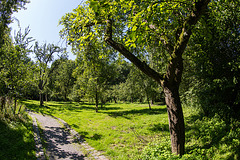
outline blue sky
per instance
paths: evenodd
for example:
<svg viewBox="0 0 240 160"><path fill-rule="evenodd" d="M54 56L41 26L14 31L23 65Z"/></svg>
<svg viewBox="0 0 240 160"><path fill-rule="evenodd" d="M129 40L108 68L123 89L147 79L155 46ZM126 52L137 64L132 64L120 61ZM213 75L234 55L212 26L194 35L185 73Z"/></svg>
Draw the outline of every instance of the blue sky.
<svg viewBox="0 0 240 160"><path fill-rule="evenodd" d="M31 0L31 2L25 6L27 10L21 10L13 14L13 17L17 18L20 22L20 25L22 29L23 29L29 26L31 31L29 35L41 43L45 43L44 42L57 44L60 41L59 32L61 30L62 26L58 26L58 23L62 16L66 13L70 12L74 9L80 4L82 0ZM12 33L14 33L14 30L18 31L17 21L15 21L9 26L12 27ZM69 54L69 59L73 59L76 57L71 54ZM70 49L67 50L70 52Z"/></svg>

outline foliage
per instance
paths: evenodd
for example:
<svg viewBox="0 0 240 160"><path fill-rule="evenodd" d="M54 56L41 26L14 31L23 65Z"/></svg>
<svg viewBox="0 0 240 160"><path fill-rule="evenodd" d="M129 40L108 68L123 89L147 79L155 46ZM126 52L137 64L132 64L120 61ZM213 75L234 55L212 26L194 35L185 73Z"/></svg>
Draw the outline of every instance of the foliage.
<svg viewBox="0 0 240 160"><path fill-rule="evenodd" d="M36 159L35 154L35 144L33 136L32 125L32 123L27 114L25 111L26 108L23 104L19 103L18 104L17 110L18 114L13 113L11 108L13 107L14 103L15 102L11 101L8 97L5 102L4 106L5 107L1 109L0 116L0 129L1 127L0 134L0 159ZM0 106L4 105L2 103L3 97L0 97L1 101Z"/></svg>
<svg viewBox="0 0 240 160"><path fill-rule="evenodd" d="M33 39L28 37L29 32L29 28L26 28L24 33L23 33L19 30L13 40L10 38L9 33L5 35L5 39L4 43L0 49L2 52L1 56L0 54L1 60L0 59L1 64L0 67L1 83L1 87L2 91L1 96L7 96L14 97L15 99L15 103L14 112L16 109L16 103L17 99L22 98L24 93L26 90L28 85L29 79L27 79L28 75L28 71L30 67L30 60L27 56L27 53L28 55L30 49L29 44L32 40Z"/></svg>
<svg viewBox="0 0 240 160"><path fill-rule="evenodd" d="M201 22L203 25L198 27L192 37L186 56L185 66L186 70L183 83L182 88L185 95L185 100L189 100L188 104L198 106L202 108L206 116L213 116L217 113L227 119L231 117L239 118L240 109L239 108L240 90L239 86L240 79L239 75L240 71L239 64L240 57L239 55L240 51L239 44L240 37L239 30L239 20L240 16L238 7L240 1L233 1L223 2L221 1L217 2L215 1L211 3L209 11L205 15Z"/></svg>
<svg viewBox="0 0 240 160"><path fill-rule="evenodd" d="M63 100L67 101L69 98L71 91L72 93L74 82L75 84L75 79L73 76L73 72L76 67L76 66L74 61L63 58L61 58L54 61L51 66L50 71L52 71L51 76L49 79L48 87L50 91L50 99L55 100Z"/></svg>
<svg viewBox="0 0 240 160"><path fill-rule="evenodd" d="M239 159L240 153L238 149L240 145L239 130L239 122L234 120L229 124L225 123L217 114L215 117L211 118L196 116L198 117L195 122L193 122L191 116L195 117L192 115L187 118L187 130L186 134L188 141L186 145L187 152L182 157L178 156L172 154L170 149L169 140L167 137L162 138L151 143L146 147L144 148L142 153L139 159L149 159L153 160L156 159L161 159L165 160L166 159L196 160L221 159L233 159L235 160Z"/></svg>
<svg viewBox="0 0 240 160"><path fill-rule="evenodd" d="M25 4L30 2L27 0L1 0L0 3L0 48L1 48L4 43L5 43L4 36L9 30L8 25L9 23L10 25L12 18L11 20L11 15L15 12L23 8L24 8ZM0 57L2 53L0 49L0 51Z"/></svg>

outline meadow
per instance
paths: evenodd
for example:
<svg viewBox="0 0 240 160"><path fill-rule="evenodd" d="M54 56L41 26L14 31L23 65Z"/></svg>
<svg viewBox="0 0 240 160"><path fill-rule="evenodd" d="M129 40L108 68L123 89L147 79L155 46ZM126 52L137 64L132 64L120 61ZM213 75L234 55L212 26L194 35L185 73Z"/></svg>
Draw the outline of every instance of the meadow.
<svg viewBox="0 0 240 160"><path fill-rule="evenodd" d="M98 113L95 112L95 108L94 104L69 102L46 102L44 107L39 107L39 102L30 100L22 102L30 109L45 114L51 115L63 119L85 139L89 144L89 145L102 152L111 159L187 159L239 159L240 137L240 124L236 121L226 122L216 115L215 117L209 118L202 116L201 112L195 108L190 108L184 107L184 111L186 132L186 154L181 157L175 156L171 154L169 135L167 111L165 105L153 105L151 110L149 109L147 104L129 103L119 104L107 104L100 108Z"/></svg>

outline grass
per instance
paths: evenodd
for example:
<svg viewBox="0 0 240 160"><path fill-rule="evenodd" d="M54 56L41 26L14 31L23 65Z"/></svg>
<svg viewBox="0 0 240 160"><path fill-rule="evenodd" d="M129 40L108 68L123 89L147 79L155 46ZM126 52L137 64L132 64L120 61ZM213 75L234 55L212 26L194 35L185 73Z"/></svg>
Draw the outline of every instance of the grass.
<svg viewBox="0 0 240 160"><path fill-rule="evenodd" d="M90 104L83 103L57 102L51 102L45 103L45 107L39 107L39 101L24 101L28 108L42 113L52 115L60 118L66 121L74 129L82 135L89 144L96 149L102 151L112 159L169 159L173 158L170 152L170 148L168 124L168 119L166 110L166 106L152 106L152 110L149 110L147 104L108 104L99 109L99 113L95 113L95 106ZM184 111L186 130L186 155L182 157L175 157L175 159L239 159L240 137L240 123L234 120L230 125L223 121L218 116L211 118L204 117L195 109L185 107Z"/></svg>
<svg viewBox="0 0 240 160"><path fill-rule="evenodd" d="M128 159L140 153L144 146L145 146L154 139L157 135L168 136L168 121L165 106L153 106L151 111L148 109L148 105L142 104L108 104L104 107L99 109L99 113L95 113L95 106L90 104L69 103L59 102L51 102L45 103L45 107L40 108L37 101L26 101L25 103L28 107L30 109L46 114L52 115L60 118L64 120L74 129L82 135L89 144L91 146L98 150L103 151L112 158L117 159Z"/></svg>
<svg viewBox="0 0 240 160"><path fill-rule="evenodd" d="M7 114L7 115L0 114L0 158L1 160L12 159L12 160L17 159L29 159L33 160L36 159L35 154L35 144L33 136L32 125L31 118L30 120L26 114L22 112L23 113L14 116L12 115Z"/></svg>

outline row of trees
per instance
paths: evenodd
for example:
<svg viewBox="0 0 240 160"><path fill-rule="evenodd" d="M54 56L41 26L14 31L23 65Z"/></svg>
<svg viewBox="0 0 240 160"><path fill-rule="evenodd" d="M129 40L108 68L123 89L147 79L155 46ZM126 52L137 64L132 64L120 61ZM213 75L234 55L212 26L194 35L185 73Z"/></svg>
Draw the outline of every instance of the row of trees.
<svg viewBox="0 0 240 160"><path fill-rule="evenodd" d="M119 101L128 101L132 102L148 100L150 108L150 99L153 103L156 99L160 99L160 96L155 96L162 90L156 90L152 87L158 85L147 78L132 65L124 60L118 60L113 57L99 57L99 55L92 55L90 52L97 54L104 52L103 48L99 47L92 48L88 50L89 54L84 53L75 60L77 61L69 60L65 50L52 44L46 44L40 45L37 41L32 47L30 43L36 40L28 37L30 31L27 27L22 34L20 29L12 39L9 31L6 35L7 39L2 47L1 64L1 96L14 98L15 102L19 99L40 99L40 106L43 106L43 100L62 100L66 101L70 100L77 101L81 101L88 100L96 103L96 111L98 111L98 104L102 105L108 101L113 101L116 103ZM35 54L35 61L29 58L30 53ZM61 53L58 59L54 60L54 54Z"/></svg>

